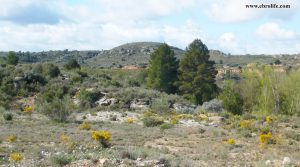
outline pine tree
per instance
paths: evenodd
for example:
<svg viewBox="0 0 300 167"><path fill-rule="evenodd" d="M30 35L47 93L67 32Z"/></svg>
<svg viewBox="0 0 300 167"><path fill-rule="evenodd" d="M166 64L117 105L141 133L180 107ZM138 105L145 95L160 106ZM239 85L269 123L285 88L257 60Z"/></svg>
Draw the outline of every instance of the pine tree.
<svg viewBox="0 0 300 167"><path fill-rule="evenodd" d="M17 65L19 60L20 59L16 56L15 52L9 52L7 58L7 64L12 65Z"/></svg>
<svg viewBox="0 0 300 167"><path fill-rule="evenodd" d="M179 69L179 80L177 83L180 93L186 98L196 104L201 104L206 101L213 99L216 96L218 89L215 83L215 76L217 72L214 66L215 62L209 60L209 51L206 46L206 45L202 43L200 39L196 39L187 47L186 52L184 56L180 62Z"/></svg>
<svg viewBox="0 0 300 167"><path fill-rule="evenodd" d="M150 66L148 71L148 75L147 86L151 88L155 89L169 93L173 93L176 92L176 88L174 84L177 80L177 74L178 64L179 64L175 56L173 51L171 49L167 44L163 44L153 53L151 54L150 61Z"/></svg>

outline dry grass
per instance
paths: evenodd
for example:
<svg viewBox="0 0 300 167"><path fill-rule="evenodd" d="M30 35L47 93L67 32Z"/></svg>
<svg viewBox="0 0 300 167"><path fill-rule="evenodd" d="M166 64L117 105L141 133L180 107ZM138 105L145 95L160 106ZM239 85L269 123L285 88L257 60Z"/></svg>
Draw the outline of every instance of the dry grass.
<svg viewBox="0 0 300 167"><path fill-rule="evenodd" d="M146 127L140 124L123 122L106 122L100 121L88 122L93 130L104 131L109 131L111 135L111 148L102 148L97 141L93 141L89 130L83 131L78 128L79 124L74 122L64 123L59 123L51 121L33 112L32 116L17 115L14 120L10 123L1 120L0 125L1 129L0 134L0 154L5 156L0 159L0 165L5 165L10 164L9 157L10 153L17 152L25 157L19 161L24 166L49 166L53 165L53 157L57 155L63 155L69 157L73 157L67 160L73 161L83 159L116 158L121 159L127 155L132 159L140 158L147 159L158 159L162 156L166 157L172 165L176 166L175 164L182 166L186 164L191 164L205 166L259 166L269 159L281 159L286 156L296 161L300 162L299 148L300 142L296 134L300 132L299 127L293 125L299 123L300 117L290 118L289 123L283 125L279 122L272 127L273 133L277 136L281 136L281 142L279 143L268 145L264 148L259 147L259 131L252 131L255 135L248 137L243 137L238 129L223 129L223 126L210 126L203 122L198 126L184 126L178 123L169 129L161 131L159 127ZM11 134L16 134L19 138L12 143L7 142L5 137ZM223 144L229 139L234 139L234 144ZM68 142L61 139L61 134L68 137ZM236 120L236 124L240 124L240 120ZM201 133L198 128L202 129ZM290 133L286 133L288 129Z"/></svg>

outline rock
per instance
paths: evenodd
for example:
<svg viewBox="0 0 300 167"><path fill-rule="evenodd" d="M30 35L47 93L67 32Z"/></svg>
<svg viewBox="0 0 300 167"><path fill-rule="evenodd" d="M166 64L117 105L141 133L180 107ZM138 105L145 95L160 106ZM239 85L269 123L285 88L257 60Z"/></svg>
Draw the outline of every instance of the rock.
<svg viewBox="0 0 300 167"><path fill-rule="evenodd" d="M212 100L207 102L204 102L202 105L202 106L197 107L195 111L198 112L202 111L209 112L214 112L219 113L223 111L224 111L223 105L222 101L215 99Z"/></svg>
<svg viewBox="0 0 300 167"><path fill-rule="evenodd" d="M93 88L86 88L86 91L90 92L94 92L95 90L95 88L91 87Z"/></svg>
<svg viewBox="0 0 300 167"><path fill-rule="evenodd" d="M145 99L137 99L133 101L130 103L130 109L137 110L145 110L149 108L150 102L149 100Z"/></svg>
<svg viewBox="0 0 300 167"><path fill-rule="evenodd" d="M208 120L211 121L211 124L216 126L217 125L221 124L221 122L222 122L226 119L224 117L218 116L211 116L213 117L209 117Z"/></svg>
<svg viewBox="0 0 300 167"><path fill-rule="evenodd" d="M25 80L25 77L15 77L14 80L16 82L20 81Z"/></svg>
<svg viewBox="0 0 300 167"><path fill-rule="evenodd" d="M113 105L119 102L118 101L118 100L114 98L108 98L104 97L94 103L99 106L106 106Z"/></svg>
<svg viewBox="0 0 300 167"><path fill-rule="evenodd" d="M268 166L272 164L272 161L271 160L267 160L265 163L266 166Z"/></svg>
<svg viewBox="0 0 300 167"><path fill-rule="evenodd" d="M74 100L73 98L73 102L75 105L79 105L80 104L80 100L75 98Z"/></svg>
<svg viewBox="0 0 300 167"><path fill-rule="evenodd" d="M284 157L282 163L283 166L288 166L292 164L291 161L292 160L288 157Z"/></svg>
<svg viewBox="0 0 300 167"><path fill-rule="evenodd" d="M226 119L224 117L218 116L213 116L208 118L210 119L208 120L215 122L222 122Z"/></svg>
<svg viewBox="0 0 300 167"><path fill-rule="evenodd" d="M189 114L193 114L196 107L195 105L184 104L180 103L174 103L172 106L172 107L176 112L181 113Z"/></svg>

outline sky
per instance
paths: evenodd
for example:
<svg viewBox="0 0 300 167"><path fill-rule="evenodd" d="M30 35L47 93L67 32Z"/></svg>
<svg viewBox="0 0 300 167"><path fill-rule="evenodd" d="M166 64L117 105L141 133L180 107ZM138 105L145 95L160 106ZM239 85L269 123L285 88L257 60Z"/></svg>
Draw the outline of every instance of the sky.
<svg viewBox="0 0 300 167"><path fill-rule="evenodd" d="M195 39L201 39L209 48L232 54L291 54L300 53L300 0L0 0L0 51L40 51L69 49L70 50L95 50L110 49L124 43L146 41L163 42L179 48L184 49ZM245 5L278 4L291 5L290 9L248 9Z"/></svg>

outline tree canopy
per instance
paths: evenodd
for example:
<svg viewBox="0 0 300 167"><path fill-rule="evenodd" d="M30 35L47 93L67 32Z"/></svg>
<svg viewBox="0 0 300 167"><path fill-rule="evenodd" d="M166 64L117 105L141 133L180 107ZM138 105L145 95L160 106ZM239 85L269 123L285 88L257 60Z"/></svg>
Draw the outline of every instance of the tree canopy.
<svg viewBox="0 0 300 167"><path fill-rule="evenodd" d="M215 62L209 60L209 51L205 44L204 45L200 39L195 39L187 48L185 54L180 62L179 69L179 80L177 83L180 93L184 95L187 99L197 104L201 104L206 101L213 99L217 94L218 89L215 83L215 76L217 72L214 66Z"/></svg>
<svg viewBox="0 0 300 167"><path fill-rule="evenodd" d="M7 60L7 64L12 65L17 65L19 60L19 59L14 52L13 53L12 51L8 53Z"/></svg>
<svg viewBox="0 0 300 167"><path fill-rule="evenodd" d="M175 56L173 51L171 49L167 44L163 44L153 53L151 54L150 61L150 66L148 72L148 79L147 83L148 87L162 91L169 93L175 93L176 91L176 87L174 84L176 80L177 82L177 74L178 64L179 64Z"/></svg>

